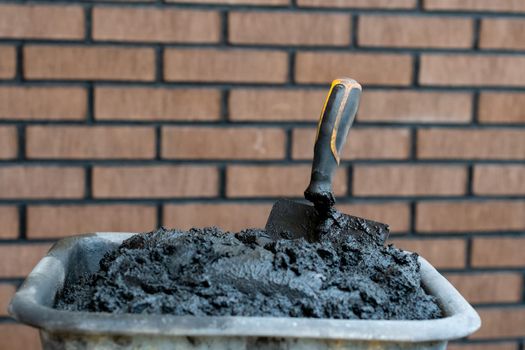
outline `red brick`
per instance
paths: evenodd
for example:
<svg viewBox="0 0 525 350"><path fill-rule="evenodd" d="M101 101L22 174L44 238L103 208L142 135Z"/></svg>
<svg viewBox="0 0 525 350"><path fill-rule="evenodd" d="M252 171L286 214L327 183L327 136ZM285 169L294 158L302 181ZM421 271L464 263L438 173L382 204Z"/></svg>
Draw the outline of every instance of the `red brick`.
<svg viewBox="0 0 525 350"><path fill-rule="evenodd" d="M417 157L423 159L525 159L525 130L509 129L426 129L418 130L418 140Z"/></svg>
<svg viewBox="0 0 525 350"><path fill-rule="evenodd" d="M525 229L525 218L523 214L525 211L525 201L509 201L499 200L497 201L467 201L451 202L443 201L418 203L416 209L417 214L416 225L417 232L446 232L499 231L509 230L510 231Z"/></svg>
<svg viewBox="0 0 525 350"><path fill-rule="evenodd" d="M237 203L203 204L199 203L191 204L169 204L164 207L163 216L164 220L163 225L169 227L187 230L193 227L203 227L216 226L228 231L235 232L248 228L264 228L273 203L269 202L265 204Z"/></svg>
<svg viewBox="0 0 525 350"><path fill-rule="evenodd" d="M0 37L7 38L59 39L82 39L84 36L84 9L80 6L68 6L60 5L56 6L42 5L25 5L5 4L0 6Z"/></svg>
<svg viewBox="0 0 525 350"><path fill-rule="evenodd" d="M409 55L403 54L379 54L320 52L299 52L296 56L295 73L296 81L300 83L328 83L335 78L348 75L351 72L352 77L361 83L366 84L397 85L409 85L412 78L412 59Z"/></svg>
<svg viewBox="0 0 525 350"><path fill-rule="evenodd" d="M424 258L430 262L434 267L443 269L462 268L465 266L466 256L466 244L464 240L458 239L393 239L388 242L393 243L396 247L420 254Z"/></svg>
<svg viewBox="0 0 525 350"><path fill-rule="evenodd" d="M324 7L347 8L373 8L396 9L410 9L416 7L416 0L298 0L298 5L308 7Z"/></svg>
<svg viewBox="0 0 525 350"><path fill-rule="evenodd" d="M73 167L39 166L19 166L0 167L0 198L5 199L33 198L37 199L50 198L81 198L84 194L84 169Z"/></svg>
<svg viewBox="0 0 525 350"><path fill-rule="evenodd" d="M0 119L23 120L81 120L86 117L87 107L87 94L85 89L78 87L25 87L4 86L0 88Z"/></svg>
<svg viewBox="0 0 525 350"><path fill-rule="evenodd" d="M465 18L443 17L386 16L384 15L376 16L361 16L359 19L359 32L358 41L360 46L389 47L408 47L413 48L417 47L430 48L467 48L472 47L473 41L473 21Z"/></svg>
<svg viewBox="0 0 525 350"><path fill-rule="evenodd" d="M499 343L485 343L477 344L469 343L465 344L453 343L448 345L447 349L450 350L518 350L517 343L503 343L497 342Z"/></svg>
<svg viewBox="0 0 525 350"><path fill-rule="evenodd" d="M29 206L27 209L27 234L28 238L32 239L64 237L82 233L103 232L143 232L151 230L156 227L156 207L147 205L122 205L70 205L48 206Z"/></svg>
<svg viewBox="0 0 525 350"><path fill-rule="evenodd" d="M523 33L525 30L525 21L518 19L483 19L481 23L480 41L479 46L484 49L510 49L519 50L525 48L525 40L523 40Z"/></svg>
<svg viewBox="0 0 525 350"><path fill-rule="evenodd" d="M475 273L465 274L451 273L444 275L470 303L481 303L512 302L516 303L521 301L522 287L523 281L522 276L518 273L503 273Z"/></svg>
<svg viewBox="0 0 525 350"><path fill-rule="evenodd" d="M288 5L290 0L166 0L166 2L170 3L180 3L203 4L215 4L236 5L258 5L271 6Z"/></svg>
<svg viewBox="0 0 525 350"><path fill-rule="evenodd" d="M336 204L337 209L338 209L344 213L351 215L365 218L384 223L389 225L391 232L408 232L410 228L410 211L408 203L396 202L385 202L383 203L367 203L345 204Z"/></svg>
<svg viewBox="0 0 525 350"><path fill-rule="evenodd" d="M482 320L482 324L480 330L475 333L470 337L473 339L490 339L503 338L520 337L525 336L525 308L513 306L514 307L498 308L479 308L477 310Z"/></svg>
<svg viewBox="0 0 525 350"><path fill-rule="evenodd" d="M470 121L472 108L471 95L466 93L443 93L412 91L390 91L367 91L362 95L359 112L357 118L363 121L377 121L400 122L464 123ZM314 121L318 120L326 94L326 90L309 89L305 90L259 89L235 89L230 92L229 102L230 106L230 119L234 120L303 121Z"/></svg>
<svg viewBox="0 0 525 350"><path fill-rule="evenodd" d="M2 323L0 326L0 339L2 339L2 344L6 350L37 350L41 349L40 340L38 329L27 326L17 324L7 323Z"/></svg>
<svg viewBox="0 0 525 350"><path fill-rule="evenodd" d="M525 123L525 94L521 93L490 93L481 93L479 100L479 121L485 123Z"/></svg>
<svg viewBox="0 0 525 350"><path fill-rule="evenodd" d="M166 49L164 56L164 78L169 81L208 82L237 82L266 83L282 83L287 80L288 60L286 52L268 50L264 51L234 49L230 50L210 49Z"/></svg>
<svg viewBox="0 0 525 350"><path fill-rule="evenodd" d="M228 197L281 197L285 196L296 197L303 197L303 193L309 183L311 166L230 166L227 168L226 185L226 193ZM335 176L333 186L335 195L342 196L346 194L347 190L347 178L345 169L339 169Z"/></svg>
<svg viewBox="0 0 525 350"><path fill-rule="evenodd" d="M289 45L301 45L344 46L350 44L351 38L350 16L346 14L274 12L231 12L228 17L228 33L230 42L236 44L252 44Z"/></svg>
<svg viewBox="0 0 525 350"><path fill-rule="evenodd" d="M18 151L18 146L17 129L12 126L0 126L0 159L12 159L17 157Z"/></svg>
<svg viewBox="0 0 525 350"><path fill-rule="evenodd" d="M153 81L155 77L155 51L151 48L108 47L104 46L58 46L32 45L24 47L24 74L26 79L53 79L76 80L122 80Z"/></svg>
<svg viewBox="0 0 525 350"><path fill-rule="evenodd" d="M18 208L11 206L0 206L0 239L17 239L19 232L19 221Z"/></svg>
<svg viewBox="0 0 525 350"><path fill-rule="evenodd" d="M162 131L162 158L189 159L284 159L285 155L286 137L284 130L275 128L228 128L206 127L164 127Z"/></svg>
<svg viewBox="0 0 525 350"><path fill-rule="evenodd" d="M517 267L522 268L525 264L525 254L522 253L525 249L525 237L505 238L498 238L474 238L472 245L471 262L473 267Z"/></svg>
<svg viewBox="0 0 525 350"><path fill-rule="evenodd" d="M347 139L347 143L344 148L342 155L343 159L407 159L410 151L410 133L408 129L394 128L361 128L357 129L351 129ZM292 155L294 159L312 159L316 129L311 129L299 128L293 130Z"/></svg>
<svg viewBox="0 0 525 350"><path fill-rule="evenodd" d="M93 127L81 126L31 126L26 129L26 154L28 158L87 159L150 159L155 157L155 130L150 127L135 127L131 126L109 127L97 126Z"/></svg>
<svg viewBox="0 0 525 350"><path fill-rule="evenodd" d="M359 166L354 166L353 177L353 195L358 196L414 196L437 195L460 195L465 194L466 188L467 175L466 168L462 166L424 165L385 165Z"/></svg>
<svg viewBox="0 0 525 350"><path fill-rule="evenodd" d="M131 8L119 7L96 7L93 11L93 39L98 40L121 41L140 41L198 43L217 43L220 38L220 20L219 13L215 11L200 11L180 9L135 7Z"/></svg>
<svg viewBox="0 0 525 350"><path fill-rule="evenodd" d="M36 244L8 244L0 245L0 278L14 278L25 277L45 255L51 246L49 243L40 243ZM0 339L4 339L1 336Z"/></svg>
<svg viewBox="0 0 525 350"><path fill-rule="evenodd" d="M154 198L189 197L212 197L218 194L218 172L215 167L207 166L151 166L147 167L133 166L122 166L120 167L95 167L93 171L93 195L97 198Z"/></svg>
<svg viewBox="0 0 525 350"><path fill-rule="evenodd" d="M321 110L328 90L298 90L268 89L233 89L229 95L229 104L230 108L229 117L231 120L246 121L315 121L319 119Z"/></svg>
<svg viewBox="0 0 525 350"><path fill-rule="evenodd" d="M425 54L421 56L419 82L424 85L459 86L525 86L525 57L513 55L473 55Z"/></svg>
<svg viewBox="0 0 525 350"><path fill-rule="evenodd" d="M514 12L525 12L525 4L520 0L500 0L496 1L490 0L424 0L424 8L428 10L454 10L477 11Z"/></svg>
<svg viewBox="0 0 525 350"><path fill-rule="evenodd" d="M15 285L11 284L0 284L0 316L7 316L8 314L8 306L12 297L15 293L16 289Z"/></svg>
<svg viewBox="0 0 525 350"><path fill-rule="evenodd" d="M132 87L134 88L106 87L100 87L95 89L95 118L101 120L125 120L148 121L159 120L163 121L176 120L201 121L216 120L220 118L221 91L210 89L169 89Z"/></svg>
<svg viewBox="0 0 525 350"><path fill-rule="evenodd" d="M525 195L525 166L521 165L479 165L474 168L474 180L473 190L475 194L484 195Z"/></svg>
<svg viewBox="0 0 525 350"><path fill-rule="evenodd" d="M0 79L11 79L15 77L16 73L16 52L14 47L10 46L0 46Z"/></svg>
<svg viewBox="0 0 525 350"><path fill-rule="evenodd" d="M413 123L466 123L470 122L472 114L472 96L467 93L449 93L414 91L365 91L362 95L357 119L361 121L402 123L406 122Z"/></svg>

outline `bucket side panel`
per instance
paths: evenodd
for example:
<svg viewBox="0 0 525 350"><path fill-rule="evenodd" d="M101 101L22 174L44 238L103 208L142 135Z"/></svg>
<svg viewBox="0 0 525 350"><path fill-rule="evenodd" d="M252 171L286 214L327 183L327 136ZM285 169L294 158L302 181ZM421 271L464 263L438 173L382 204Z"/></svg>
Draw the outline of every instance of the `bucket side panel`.
<svg viewBox="0 0 525 350"><path fill-rule="evenodd" d="M190 337L178 336L174 337L158 336L126 336L102 335L61 334L42 331L41 336L44 350L107 350L116 349L123 350L140 349L173 350L247 350L255 349L262 350L417 350L445 350L447 346L446 342L403 343L368 341L329 340L297 338L245 337Z"/></svg>

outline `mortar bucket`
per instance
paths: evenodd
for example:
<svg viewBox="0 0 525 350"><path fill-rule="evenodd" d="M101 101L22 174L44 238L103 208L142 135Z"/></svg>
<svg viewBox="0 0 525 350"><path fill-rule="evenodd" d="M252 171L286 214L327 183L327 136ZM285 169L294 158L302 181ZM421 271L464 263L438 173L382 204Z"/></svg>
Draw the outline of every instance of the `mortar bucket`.
<svg viewBox="0 0 525 350"><path fill-rule="evenodd" d="M477 313L450 283L433 268L426 260L420 257L422 280L425 290L436 297L444 313L444 318L432 320L350 320L266 317L211 317L123 314L63 311L54 309L55 296L65 284L75 280L81 276L98 270L100 260L106 252L116 249L123 240L130 237L131 233L95 233L62 239L55 244L29 275L11 302L9 311L18 321L39 328L44 350L69 349L230 349L322 349L351 349L355 350L374 349L446 349L449 340L465 337L480 328L480 319Z"/></svg>

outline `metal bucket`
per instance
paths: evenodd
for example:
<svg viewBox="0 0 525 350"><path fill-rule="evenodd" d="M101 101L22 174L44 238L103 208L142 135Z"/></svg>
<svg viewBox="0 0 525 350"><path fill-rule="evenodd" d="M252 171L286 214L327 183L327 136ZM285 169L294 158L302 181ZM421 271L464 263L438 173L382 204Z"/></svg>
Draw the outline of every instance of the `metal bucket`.
<svg viewBox="0 0 525 350"><path fill-rule="evenodd" d="M257 317L209 317L99 313L60 311L53 308L55 296L65 283L76 279L81 275L98 270L99 261L106 252L117 248L122 241L132 235L127 233L96 233L63 239L56 243L30 274L10 304L10 312L18 321L39 328L44 349L210 349L351 349L355 350L370 349L446 349L448 340L464 337L480 328L480 318L476 312L451 284L424 259L420 258L422 278L425 289L437 298L446 316L442 319L417 321L357 320Z"/></svg>

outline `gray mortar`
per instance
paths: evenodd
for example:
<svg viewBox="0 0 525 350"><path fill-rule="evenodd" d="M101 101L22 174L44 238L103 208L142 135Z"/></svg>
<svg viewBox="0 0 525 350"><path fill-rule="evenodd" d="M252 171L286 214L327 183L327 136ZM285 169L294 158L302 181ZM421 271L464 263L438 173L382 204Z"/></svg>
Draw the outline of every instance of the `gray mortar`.
<svg viewBox="0 0 525 350"><path fill-rule="evenodd" d="M360 319L422 320L439 318L443 315L434 298L422 289L417 254L409 254L391 246L383 246L377 239L368 234L366 227L345 227L335 220L328 219L319 227L320 239L316 242L308 242L303 239L290 240L285 238L274 241L270 239L264 230L246 230L234 235L215 228L195 229L184 231L160 229L152 233L136 235L127 240L115 251L108 253L100 262L100 269L97 273L67 284L57 297L56 308L64 310L121 313L141 313L206 316L259 316Z"/></svg>

